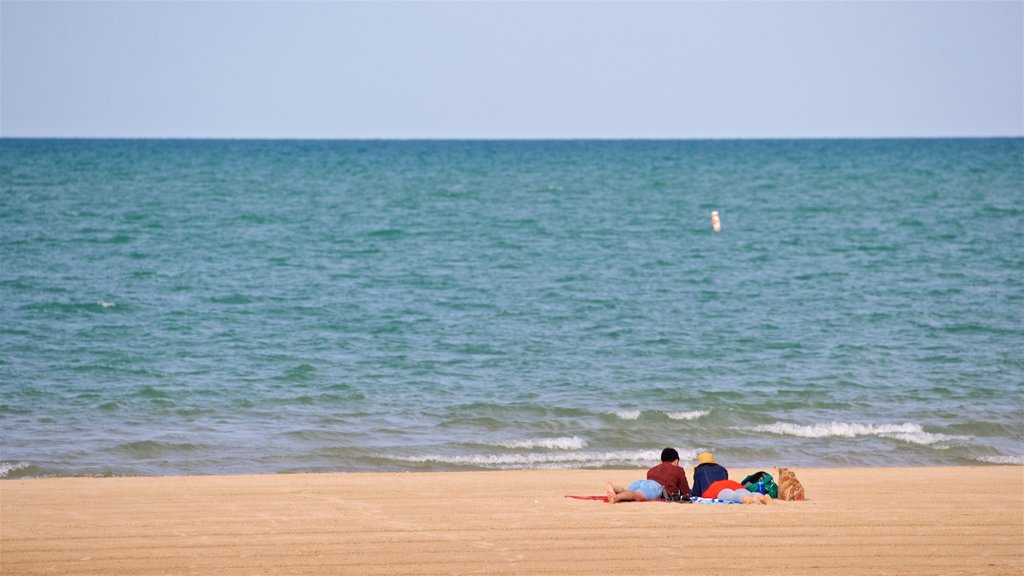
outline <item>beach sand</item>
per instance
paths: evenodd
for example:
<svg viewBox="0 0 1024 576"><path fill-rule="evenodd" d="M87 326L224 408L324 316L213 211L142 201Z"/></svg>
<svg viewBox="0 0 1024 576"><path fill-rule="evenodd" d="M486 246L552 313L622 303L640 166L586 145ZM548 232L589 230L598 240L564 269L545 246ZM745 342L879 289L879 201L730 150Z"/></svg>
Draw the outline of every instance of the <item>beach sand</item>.
<svg viewBox="0 0 1024 576"><path fill-rule="evenodd" d="M643 470L556 470L430 473L314 474L114 478L8 479L0 482L0 573L9 576L25 574L362 574L723 574L791 575L896 574L1024 574L1024 466L862 469L797 469L809 499L764 506L645 503L609 504L563 497L602 494L607 479L622 484L643 476ZM740 478L753 470L735 469L730 476Z"/></svg>

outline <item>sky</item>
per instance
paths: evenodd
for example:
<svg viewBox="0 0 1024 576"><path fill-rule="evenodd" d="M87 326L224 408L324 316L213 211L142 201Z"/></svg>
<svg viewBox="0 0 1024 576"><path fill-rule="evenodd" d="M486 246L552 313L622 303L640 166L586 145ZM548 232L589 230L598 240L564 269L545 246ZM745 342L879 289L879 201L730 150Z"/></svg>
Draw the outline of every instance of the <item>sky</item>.
<svg viewBox="0 0 1024 576"><path fill-rule="evenodd" d="M276 2L30 1L0 0L0 137L231 138L367 138L819 138L1024 136L1024 0L983 1L529 2Z"/></svg>

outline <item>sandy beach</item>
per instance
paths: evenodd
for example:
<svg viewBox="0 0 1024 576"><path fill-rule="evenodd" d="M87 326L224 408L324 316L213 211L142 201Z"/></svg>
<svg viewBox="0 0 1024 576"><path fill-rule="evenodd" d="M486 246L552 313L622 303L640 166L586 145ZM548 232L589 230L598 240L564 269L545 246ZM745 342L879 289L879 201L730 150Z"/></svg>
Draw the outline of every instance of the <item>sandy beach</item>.
<svg viewBox="0 0 1024 576"><path fill-rule="evenodd" d="M557 470L433 473L17 479L0 481L0 570L4 575L43 574L665 574L997 574L1024 574L1024 468L1018 466L988 467L796 470L809 499L764 506L645 503L617 504L564 498L568 495L599 495L608 479L622 484L643 476L643 470ZM736 469L730 475L737 479L751 471Z"/></svg>

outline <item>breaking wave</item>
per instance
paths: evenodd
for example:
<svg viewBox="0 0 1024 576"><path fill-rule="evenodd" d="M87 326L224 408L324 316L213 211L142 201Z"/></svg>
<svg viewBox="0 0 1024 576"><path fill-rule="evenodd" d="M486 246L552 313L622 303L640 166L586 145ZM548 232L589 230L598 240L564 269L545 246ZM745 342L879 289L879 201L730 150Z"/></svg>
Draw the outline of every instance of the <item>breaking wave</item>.
<svg viewBox="0 0 1024 576"><path fill-rule="evenodd" d="M497 446L513 449L535 449L540 448L552 450L580 450L586 447L588 444L585 440L576 436L571 437L528 439L507 441L503 441L488 443L488 445Z"/></svg>
<svg viewBox="0 0 1024 576"><path fill-rule="evenodd" d="M697 411L674 412L666 413L666 415L673 420L695 420L710 414L711 410L699 410Z"/></svg>
<svg viewBox="0 0 1024 576"><path fill-rule="evenodd" d="M6 478L13 472L28 468L32 465L27 462L0 462L0 478Z"/></svg>
<svg viewBox="0 0 1024 576"><path fill-rule="evenodd" d="M862 436L875 436L903 441L911 444L930 445L950 441L968 439L965 437L926 432L921 425L912 423L894 424L867 424L835 422L807 425L782 422L777 422L772 424L756 426L753 430L759 432L806 438L826 438L833 437L852 438Z"/></svg>
<svg viewBox="0 0 1024 576"><path fill-rule="evenodd" d="M397 459L408 463L503 469L579 467L594 468L619 466L628 467L647 467L660 458L660 451L644 450L642 451L570 452L460 455L429 455L402 457Z"/></svg>
<svg viewBox="0 0 1024 576"><path fill-rule="evenodd" d="M984 456L976 457L975 460L985 463L1007 465L1024 465L1024 456L1011 456L1001 455L999 456Z"/></svg>

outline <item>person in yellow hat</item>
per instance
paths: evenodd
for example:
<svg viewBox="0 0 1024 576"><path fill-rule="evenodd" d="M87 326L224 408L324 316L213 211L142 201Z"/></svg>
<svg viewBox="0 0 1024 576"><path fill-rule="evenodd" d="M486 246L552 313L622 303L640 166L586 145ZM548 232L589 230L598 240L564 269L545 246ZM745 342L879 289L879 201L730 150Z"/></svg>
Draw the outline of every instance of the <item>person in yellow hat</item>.
<svg viewBox="0 0 1024 576"><path fill-rule="evenodd" d="M698 463L693 472L693 482L691 494L698 497L703 496L706 489L717 480L728 480L728 472L726 468L715 462L712 453L708 452L703 452L697 456Z"/></svg>

